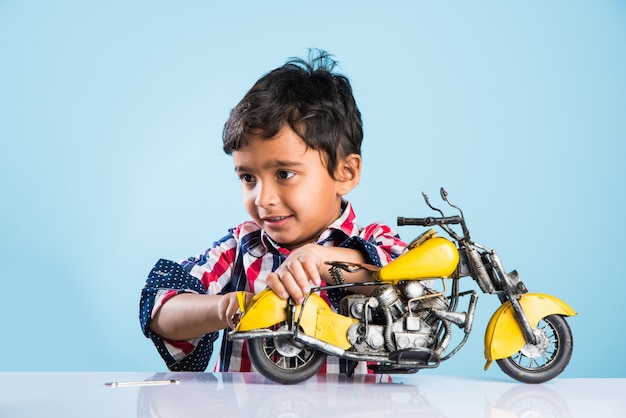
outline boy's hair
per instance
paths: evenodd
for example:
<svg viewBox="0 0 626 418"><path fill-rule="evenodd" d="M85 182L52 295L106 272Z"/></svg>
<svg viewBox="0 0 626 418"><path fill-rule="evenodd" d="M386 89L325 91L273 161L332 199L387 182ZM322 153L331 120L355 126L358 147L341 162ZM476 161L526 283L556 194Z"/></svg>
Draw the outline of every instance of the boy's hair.
<svg viewBox="0 0 626 418"><path fill-rule="evenodd" d="M361 114L355 102L349 80L344 76L333 71L337 63L330 54L322 50L309 50L308 61L298 58L291 58L283 65L260 78L231 112L223 131L223 148L227 155L248 144L247 134L260 135L265 138L272 138L286 125L302 138L307 147L324 153L327 157L327 170L333 178L339 160L350 154L360 154L363 135Z"/></svg>

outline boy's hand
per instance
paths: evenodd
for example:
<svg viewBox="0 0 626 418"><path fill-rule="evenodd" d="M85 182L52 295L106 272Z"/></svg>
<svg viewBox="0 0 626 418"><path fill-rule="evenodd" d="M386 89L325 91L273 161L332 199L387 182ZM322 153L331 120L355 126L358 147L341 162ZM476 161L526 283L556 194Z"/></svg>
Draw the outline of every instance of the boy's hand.
<svg viewBox="0 0 626 418"><path fill-rule="evenodd" d="M236 324L235 318L240 312L238 299L237 292L229 292L222 297L218 303L217 307L219 320L233 329ZM246 291L246 302L249 302L254 295L254 294Z"/></svg>
<svg viewBox="0 0 626 418"><path fill-rule="evenodd" d="M268 275L267 280L267 284L280 298L287 299L290 295L297 305L302 303L306 294L310 291L310 283L316 286L321 285L320 269L324 263L319 253L320 246L315 244L307 244L292 251L291 253L276 271Z"/></svg>

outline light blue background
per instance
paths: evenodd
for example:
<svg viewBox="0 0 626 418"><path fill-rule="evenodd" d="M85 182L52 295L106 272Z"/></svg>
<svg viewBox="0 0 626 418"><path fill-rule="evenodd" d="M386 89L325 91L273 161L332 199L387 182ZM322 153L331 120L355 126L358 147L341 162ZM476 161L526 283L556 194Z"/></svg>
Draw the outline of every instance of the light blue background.
<svg viewBox="0 0 626 418"><path fill-rule="evenodd" d="M221 152L221 130L230 110L260 76L290 57L306 55L307 47L325 48L335 55L351 81L365 121L364 170L361 185L350 196L362 224L381 220L395 225L396 216L428 216L419 192L425 191L438 203L438 188L445 185L454 201L463 207L475 240L498 249L508 270L516 267L531 291L553 294L568 302L580 314L570 320L576 347L565 377L625 377L623 307L624 280L623 265L626 101L626 3L619 1L331 1L303 2L101 1L5 1L0 1L0 86L1 190L0 248L2 284L0 370L159 371L166 369L153 346L141 334L137 317L139 294L148 271L159 257L179 259L202 251L245 217L230 157ZM480 297L474 335L458 355L435 370L421 373L504 378L496 366L483 373L482 336L487 320L497 305L496 297ZM408 241L422 229L401 227L399 231Z"/></svg>

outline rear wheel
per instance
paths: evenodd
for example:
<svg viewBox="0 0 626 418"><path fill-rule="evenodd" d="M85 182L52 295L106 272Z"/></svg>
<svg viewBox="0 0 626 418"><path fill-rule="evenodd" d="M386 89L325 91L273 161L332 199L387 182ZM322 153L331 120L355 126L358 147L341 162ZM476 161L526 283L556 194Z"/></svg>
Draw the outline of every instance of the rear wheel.
<svg viewBox="0 0 626 418"><path fill-rule="evenodd" d="M573 349L572 333L564 317L559 315L551 315L541 319L534 330L534 334L537 340L537 344L527 344L516 353L510 357L498 360L497 363L504 373L515 379L524 383L541 383L552 379L559 375L569 363Z"/></svg>
<svg viewBox="0 0 626 418"><path fill-rule="evenodd" d="M326 354L320 351L308 347L289 338L279 337L263 337L247 340L249 353L252 363L259 372L270 380L283 384L295 384L308 379L317 373L325 362ZM277 329L285 329L287 325L283 325Z"/></svg>

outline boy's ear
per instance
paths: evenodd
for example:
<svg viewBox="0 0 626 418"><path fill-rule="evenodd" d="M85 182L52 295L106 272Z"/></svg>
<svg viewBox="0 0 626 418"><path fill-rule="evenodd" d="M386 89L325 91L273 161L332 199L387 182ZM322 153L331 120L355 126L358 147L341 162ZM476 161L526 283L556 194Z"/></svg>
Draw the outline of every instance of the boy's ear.
<svg viewBox="0 0 626 418"><path fill-rule="evenodd" d="M336 178L338 185L338 193L343 196L349 193L360 181L362 161L360 154L349 154L348 156L341 160L337 168Z"/></svg>

